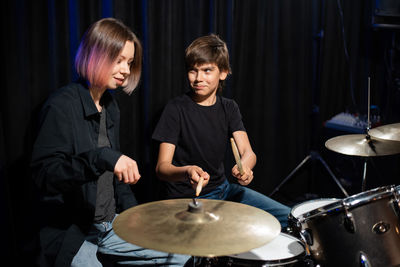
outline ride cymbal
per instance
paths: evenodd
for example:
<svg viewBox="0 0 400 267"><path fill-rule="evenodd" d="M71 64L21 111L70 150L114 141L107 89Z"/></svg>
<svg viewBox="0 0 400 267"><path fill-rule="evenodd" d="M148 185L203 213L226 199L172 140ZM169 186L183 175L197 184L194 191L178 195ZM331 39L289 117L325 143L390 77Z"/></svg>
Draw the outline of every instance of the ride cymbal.
<svg viewBox="0 0 400 267"><path fill-rule="evenodd" d="M344 135L335 137L328 140L325 144L326 147L331 150L343 154L357 156L367 157L378 156L391 155L395 154L400 153L400 142L396 142L369 137L363 134L353 134L349 135Z"/></svg>
<svg viewBox="0 0 400 267"><path fill-rule="evenodd" d="M191 199L172 199L147 203L136 206L124 211L115 219L113 226L115 233L126 241L142 247L165 252L204 257L213 257L245 252L264 245L279 235L281 227L278 220L270 214L260 209L244 204L228 201L205 199L197 200L198 205L194 205Z"/></svg>
<svg viewBox="0 0 400 267"><path fill-rule="evenodd" d="M377 127L370 130L369 131L369 135L374 137L386 140L396 141L400 141L400 123L393 123L395 124L391 124Z"/></svg>

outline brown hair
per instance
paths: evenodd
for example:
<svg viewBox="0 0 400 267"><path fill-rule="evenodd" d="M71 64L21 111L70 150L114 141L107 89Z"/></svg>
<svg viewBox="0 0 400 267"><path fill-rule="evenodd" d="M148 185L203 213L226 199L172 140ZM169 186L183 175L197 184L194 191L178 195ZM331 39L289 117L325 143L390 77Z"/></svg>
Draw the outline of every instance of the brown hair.
<svg viewBox="0 0 400 267"><path fill-rule="evenodd" d="M220 71L227 71L229 75L231 72L229 61L229 53L225 42L218 37L218 36L214 34L209 35L200 37L196 39L186 48L185 53L185 60L187 72L195 66L209 63L213 63L217 65ZM218 91L220 93L224 84L224 81L220 81Z"/></svg>
<svg viewBox="0 0 400 267"><path fill-rule="evenodd" d="M130 74L128 78L128 84L123 90L129 94L136 88L139 82L141 74L142 58L142 47L140 41L130 29L119 20L112 18L105 18L93 23L86 32L82 39L75 58L75 67L80 77L85 78L90 84L101 87L107 85L107 78L112 69L113 63L117 58L127 41L133 42L135 47L135 53L133 61L130 67Z"/></svg>

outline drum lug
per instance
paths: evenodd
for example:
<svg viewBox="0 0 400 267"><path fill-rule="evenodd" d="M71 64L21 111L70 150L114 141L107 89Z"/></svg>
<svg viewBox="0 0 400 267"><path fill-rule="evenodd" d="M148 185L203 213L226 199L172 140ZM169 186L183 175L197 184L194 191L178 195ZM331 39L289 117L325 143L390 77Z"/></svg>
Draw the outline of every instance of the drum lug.
<svg viewBox="0 0 400 267"><path fill-rule="evenodd" d="M371 267L371 265L368 259L364 253L362 252L360 252L360 267Z"/></svg>
<svg viewBox="0 0 400 267"><path fill-rule="evenodd" d="M351 233L355 233L356 231L356 229L354 219L352 213L348 212L347 211L344 220L344 226L347 231Z"/></svg>
<svg viewBox="0 0 400 267"><path fill-rule="evenodd" d="M304 229L300 231L300 235L302 239L308 246L312 246L313 244L313 240L312 236L311 231L310 229Z"/></svg>
<svg viewBox="0 0 400 267"><path fill-rule="evenodd" d="M392 207L396 215L400 218L400 201L398 196L395 192L395 200L392 201Z"/></svg>
<svg viewBox="0 0 400 267"><path fill-rule="evenodd" d="M376 223L372 228L372 231L377 234L383 234L387 232L390 228L390 224L386 223L381 221L381 222Z"/></svg>
<svg viewBox="0 0 400 267"><path fill-rule="evenodd" d="M345 201L347 200L343 200L342 203L345 212L344 225L345 229L349 232L351 233L355 233L356 231L355 223L354 220L353 216L351 212L349 212L350 204Z"/></svg>

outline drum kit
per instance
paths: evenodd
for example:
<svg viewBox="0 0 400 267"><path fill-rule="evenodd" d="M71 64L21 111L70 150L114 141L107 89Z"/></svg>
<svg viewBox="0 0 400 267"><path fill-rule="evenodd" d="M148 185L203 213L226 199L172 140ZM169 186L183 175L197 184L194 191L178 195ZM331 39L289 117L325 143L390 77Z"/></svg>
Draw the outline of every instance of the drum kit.
<svg viewBox="0 0 400 267"><path fill-rule="evenodd" d="M391 185L368 190L343 199L327 198L311 200L295 205L288 216L289 225L286 233L281 232L280 224L274 216L260 209L243 204L229 201L205 199L174 199L150 202L133 207L123 212L115 219L113 226L115 233L126 241L139 246L164 252L191 255L193 266L353 266L400 266L400 186ZM366 157L390 155L400 153L400 122L368 130L366 135L347 135L335 137L327 141L325 145L328 149L342 154Z"/></svg>

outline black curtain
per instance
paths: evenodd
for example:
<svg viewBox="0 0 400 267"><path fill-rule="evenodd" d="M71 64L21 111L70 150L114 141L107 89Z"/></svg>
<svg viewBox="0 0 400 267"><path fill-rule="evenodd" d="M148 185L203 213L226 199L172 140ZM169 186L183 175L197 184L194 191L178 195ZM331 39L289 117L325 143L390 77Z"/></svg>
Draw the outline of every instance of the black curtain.
<svg viewBox="0 0 400 267"><path fill-rule="evenodd" d="M121 143L123 152L137 160L142 176L140 183L132 188L141 203L157 199L160 185L154 173L158 146L152 142L151 135L162 109L168 100L186 91L187 87L183 57L186 46L196 37L214 32L227 42L231 58L232 74L228 79L222 95L234 99L239 104L251 143L258 157L254 181L249 187L267 195L312 151L316 150L327 158L335 173L341 174L340 166L336 166L338 155L332 156L323 145L328 137L323 123L336 114L347 111L366 115L367 78L371 77L372 104L378 105L382 124L399 122L400 52L399 36L397 29L385 29L371 26L376 1L276 0L160 0L50 0L44 1L6 0L1 10L5 83L2 88L0 126L0 159L2 228L9 242L3 250L19 266L32 266L37 248L37 219L35 213L36 193L30 177L29 160L36 133L36 119L41 106L50 92L76 78L73 61L81 36L91 23L103 17L113 16L122 20L138 35L144 46L143 76L139 87L129 96L121 92L116 92L121 111ZM323 197L343 197L328 173L316 164L312 164L282 187L279 194L273 196L289 205L298 201L298 197L310 192ZM382 176L378 171L370 173L369 187L397 183L398 158L385 158L381 161L390 162L390 166ZM229 169L234 162L228 150Z"/></svg>

